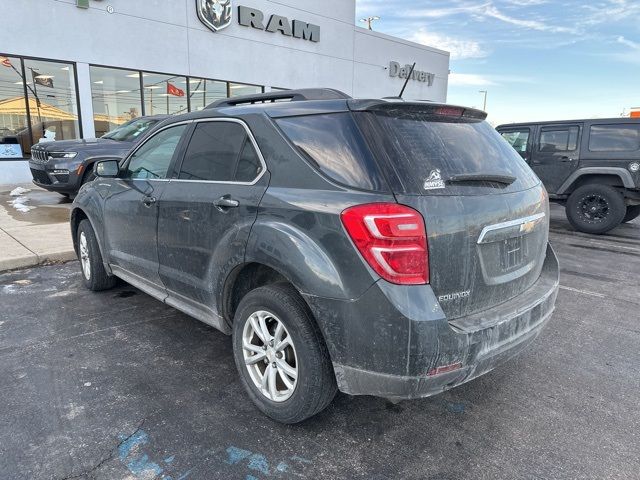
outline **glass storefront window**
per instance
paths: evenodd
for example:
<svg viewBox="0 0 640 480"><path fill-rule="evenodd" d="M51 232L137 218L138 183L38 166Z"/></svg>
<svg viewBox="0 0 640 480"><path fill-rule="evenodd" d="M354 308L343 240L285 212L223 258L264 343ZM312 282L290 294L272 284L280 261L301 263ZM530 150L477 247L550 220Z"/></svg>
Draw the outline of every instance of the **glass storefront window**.
<svg viewBox="0 0 640 480"><path fill-rule="evenodd" d="M142 99L140 89L140 75L138 71L115 69L91 66L90 70L92 99L95 131L98 137L137 117L142 115Z"/></svg>
<svg viewBox="0 0 640 480"><path fill-rule="evenodd" d="M216 100L227 97L227 84L226 82L194 78L190 78L190 95L191 111L197 111L201 110Z"/></svg>
<svg viewBox="0 0 640 480"><path fill-rule="evenodd" d="M75 67L71 64L46 61L24 59L24 68L28 93L28 106L30 115L32 135L29 152L31 143L59 140L75 139L80 138L80 127L78 119L78 103L75 85Z"/></svg>
<svg viewBox="0 0 640 480"><path fill-rule="evenodd" d="M0 56L0 158L19 158L24 151L30 146L29 139L29 134L21 61L18 57Z"/></svg>
<svg viewBox="0 0 640 480"><path fill-rule="evenodd" d="M147 73L143 73L143 85L145 108L145 115L171 114L184 113L188 111L188 105L186 93L186 77Z"/></svg>
<svg viewBox="0 0 640 480"><path fill-rule="evenodd" d="M230 97L240 96L243 95L258 94L262 93L262 87L260 86L242 84L234 83L230 83Z"/></svg>

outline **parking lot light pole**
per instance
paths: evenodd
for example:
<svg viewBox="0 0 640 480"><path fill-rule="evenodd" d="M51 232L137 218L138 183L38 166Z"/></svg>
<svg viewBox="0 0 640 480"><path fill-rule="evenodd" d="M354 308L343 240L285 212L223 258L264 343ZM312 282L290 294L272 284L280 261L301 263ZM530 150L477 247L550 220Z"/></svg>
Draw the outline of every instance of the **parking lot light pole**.
<svg viewBox="0 0 640 480"><path fill-rule="evenodd" d="M487 90L481 90L478 92L484 94L483 108L483 112L484 110L486 113L487 98L487 94L488 94Z"/></svg>

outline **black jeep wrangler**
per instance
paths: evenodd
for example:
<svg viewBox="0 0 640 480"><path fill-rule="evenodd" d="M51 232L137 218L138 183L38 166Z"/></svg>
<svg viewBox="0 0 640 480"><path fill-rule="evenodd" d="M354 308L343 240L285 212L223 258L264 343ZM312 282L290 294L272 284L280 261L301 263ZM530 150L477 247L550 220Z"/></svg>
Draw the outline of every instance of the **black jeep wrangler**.
<svg viewBox="0 0 640 480"><path fill-rule="evenodd" d="M550 200L565 204L568 221L579 231L595 234L606 233L621 223L631 221L640 215L640 119L626 118L601 119L500 125L496 129L516 150L539 176L549 193Z"/></svg>

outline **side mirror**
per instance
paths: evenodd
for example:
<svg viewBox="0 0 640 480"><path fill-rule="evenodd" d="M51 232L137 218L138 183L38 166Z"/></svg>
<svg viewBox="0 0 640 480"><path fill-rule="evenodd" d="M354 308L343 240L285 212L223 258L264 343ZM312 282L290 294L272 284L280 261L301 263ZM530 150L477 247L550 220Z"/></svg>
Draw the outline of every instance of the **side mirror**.
<svg viewBox="0 0 640 480"><path fill-rule="evenodd" d="M97 177L108 178L114 178L118 176L119 172L119 162L116 160L105 160L96 162L94 169L94 172Z"/></svg>

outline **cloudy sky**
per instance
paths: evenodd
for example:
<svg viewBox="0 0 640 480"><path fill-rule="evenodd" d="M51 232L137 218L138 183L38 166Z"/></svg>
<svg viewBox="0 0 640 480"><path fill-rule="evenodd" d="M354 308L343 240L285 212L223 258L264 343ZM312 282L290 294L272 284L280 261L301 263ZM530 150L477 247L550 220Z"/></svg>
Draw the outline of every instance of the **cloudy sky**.
<svg viewBox="0 0 640 480"><path fill-rule="evenodd" d="M357 19L370 15L378 15L382 19L373 24L375 30L451 51L451 71L448 102L482 108L482 96L478 90L488 90L488 104L489 120L494 124L514 121L617 116L631 107L640 107L640 0L357 0Z"/></svg>

